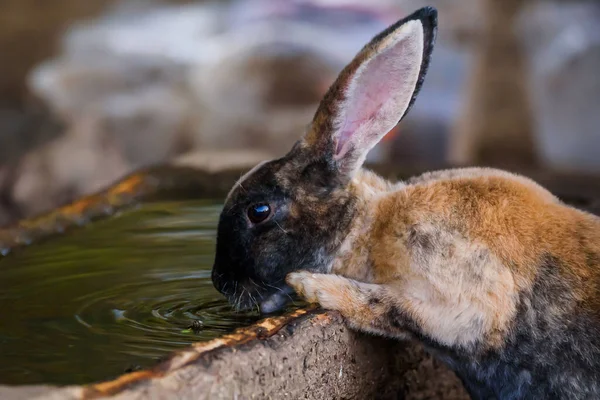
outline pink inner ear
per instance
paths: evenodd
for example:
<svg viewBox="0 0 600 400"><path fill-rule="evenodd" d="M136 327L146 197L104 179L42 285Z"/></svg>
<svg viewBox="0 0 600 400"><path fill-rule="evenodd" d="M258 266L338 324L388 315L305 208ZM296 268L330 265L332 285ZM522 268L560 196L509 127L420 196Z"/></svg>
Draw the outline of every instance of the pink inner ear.
<svg viewBox="0 0 600 400"><path fill-rule="evenodd" d="M357 74L349 86L342 112L343 122L337 137L336 159L342 158L349 149L354 148L368 151L388 132L397 124L406 110L414 90L421 61L421 55L418 48L410 37L407 37L377 55L357 70Z"/></svg>

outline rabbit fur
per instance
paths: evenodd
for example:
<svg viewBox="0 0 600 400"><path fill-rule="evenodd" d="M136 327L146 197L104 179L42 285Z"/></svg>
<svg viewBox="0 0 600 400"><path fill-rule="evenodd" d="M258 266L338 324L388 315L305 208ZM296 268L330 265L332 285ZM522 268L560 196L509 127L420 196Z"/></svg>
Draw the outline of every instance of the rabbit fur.
<svg viewBox="0 0 600 400"><path fill-rule="evenodd" d="M404 182L389 182L362 167L366 154L407 113L424 79L435 39L438 13L432 8L422 8L375 37L341 73L324 98L306 134L285 157L260 164L236 182L228 196L219 221L213 279L215 286L240 308L259 306L264 313L282 308L292 291L327 309L340 311L352 328L391 338L417 340L457 373L474 399L600 398L600 218L568 206L533 181L511 173L485 168L470 168L431 172ZM264 221L257 221L253 213L266 212Z"/></svg>

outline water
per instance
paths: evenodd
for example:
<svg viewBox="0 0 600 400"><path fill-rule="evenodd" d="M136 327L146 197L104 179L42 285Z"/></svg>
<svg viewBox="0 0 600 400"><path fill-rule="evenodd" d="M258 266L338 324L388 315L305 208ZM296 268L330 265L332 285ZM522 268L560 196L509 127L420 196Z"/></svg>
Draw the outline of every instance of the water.
<svg viewBox="0 0 600 400"><path fill-rule="evenodd" d="M256 321L259 312L236 313L213 287L210 278L214 252L215 230L221 206L205 202L173 202L146 205L118 216L16 252L0 260L0 383L7 384L81 384L115 377L129 370L151 366L172 351L198 341L210 339ZM194 323L200 330L185 329Z"/></svg>

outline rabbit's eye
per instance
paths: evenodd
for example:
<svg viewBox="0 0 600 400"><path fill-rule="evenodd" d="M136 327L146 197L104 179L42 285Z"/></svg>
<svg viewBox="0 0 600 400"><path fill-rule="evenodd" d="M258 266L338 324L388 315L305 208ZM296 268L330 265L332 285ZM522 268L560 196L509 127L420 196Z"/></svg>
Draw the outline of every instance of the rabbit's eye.
<svg viewBox="0 0 600 400"><path fill-rule="evenodd" d="M257 224L266 221L271 215L271 208L268 204L264 203L261 203L250 206L247 213L249 219L252 223Z"/></svg>

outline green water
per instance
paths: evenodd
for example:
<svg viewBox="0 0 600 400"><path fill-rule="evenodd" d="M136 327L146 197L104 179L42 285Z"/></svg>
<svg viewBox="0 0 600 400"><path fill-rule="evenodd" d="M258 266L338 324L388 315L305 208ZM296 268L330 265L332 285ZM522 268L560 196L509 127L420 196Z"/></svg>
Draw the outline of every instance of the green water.
<svg viewBox="0 0 600 400"><path fill-rule="evenodd" d="M213 287L210 278L214 252L215 232L220 206L204 202L151 204L16 252L0 260L0 384L32 384L36 383L79 384L111 378L130 370L153 365L170 352L194 342L210 339L257 320L258 313L237 314ZM197 320L202 329L196 332L185 329Z"/></svg>

